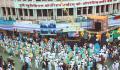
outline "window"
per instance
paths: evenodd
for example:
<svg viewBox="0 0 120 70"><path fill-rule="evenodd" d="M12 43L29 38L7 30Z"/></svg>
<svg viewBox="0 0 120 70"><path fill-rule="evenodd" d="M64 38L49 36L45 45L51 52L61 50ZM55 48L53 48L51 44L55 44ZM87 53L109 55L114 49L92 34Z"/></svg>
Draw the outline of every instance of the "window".
<svg viewBox="0 0 120 70"><path fill-rule="evenodd" d="M68 9L64 10L65 9L61 9L63 10L63 16L67 16L69 11Z"/></svg>
<svg viewBox="0 0 120 70"><path fill-rule="evenodd" d="M16 15L15 10L15 8L12 8L12 11L13 15Z"/></svg>
<svg viewBox="0 0 120 70"><path fill-rule="evenodd" d="M24 9L24 15L27 16L28 16L28 14L27 9Z"/></svg>
<svg viewBox="0 0 120 70"><path fill-rule="evenodd" d="M110 11L109 10L109 5L106 5L106 12Z"/></svg>
<svg viewBox="0 0 120 70"><path fill-rule="evenodd" d="M19 15L22 16L23 16L22 9L19 9Z"/></svg>
<svg viewBox="0 0 120 70"><path fill-rule="evenodd" d="M8 14L9 15L11 15L10 10L10 8L7 8Z"/></svg>
<svg viewBox="0 0 120 70"><path fill-rule="evenodd" d="M120 2L118 7L119 9L120 11Z"/></svg>
<svg viewBox="0 0 120 70"><path fill-rule="evenodd" d="M69 15L73 15L73 8L69 8Z"/></svg>
<svg viewBox="0 0 120 70"><path fill-rule="evenodd" d="M87 10L86 9L88 8L84 7L83 8L83 14L87 14Z"/></svg>
<svg viewBox="0 0 120 70"><path fill-rule="evenodd" d="M42 16L41 10L39 8L37 11L37 16Z"/></svg>
<svg viewBox="0 0 120 70"><path fill-rule="evenodd" d="M33 0L29 0L27 1L31 1Z"/></svg>
<svg viewBox="0 0 120 70"><path fill-rule="evenodd" d="M38 1L42 1L40 0L35 0Z"/></svg>
<svg viewBox="0 0 120 70"><path fill-rule="evenodd" d="M57 9L57 16L62 16L62 9Z"/></svg>
<svg viewBox="0 0 120 70"><path fill-rule="evenodd" d="M6 12L5 7L2 7L3 16L4 15L6 15Z"/></svg>
<svg viewBox="0 0 120 70"><path fill-rule="evenodd" d="M99 13L99 6L96 6L96 13Z"/></svg>
<svg viewBox="0 0 120 70"><path fill-rule="evenodd" d="M119 9L119 3L117 3L117 9Z"/></svg>
<svg viewBox="0 0 120 70"><path fill-rule="evenodd" d="M47 9L43 9L42 12L43 10L43 16L47 16Z"/></svg>
<svg viewBox="0 0 120 70"><path fill-rule="evenodd" d="M81 8L77 8L77 15L81 15Z"/></svg>
<svg viewBox="0 0 120 70"><path fill-rule="evenodd" d="M104 12L104 5L102 5L101 8L101 12Z"/></svg>
<svg viewBox="0 0 120 70"><path fill-rule="evenodd" d="M88 14L92 14L92 11L93 7L91 5L88 9Z"/></svg>
<svg viewBox="0 0 120 70"><path fill-rule="evenodd" d="M48 9L48 16L53 16L53 10L52 9Z"/></svg>
<svg viewBox="0 0 120 70"><path fill-rule="evenodd" d="M44 1L49 1L47 0L41 0Z"/></svg>
<svg viewBox="0 0 120 70"><path fill-rule="evenodd" d="M113 10L115 10L115 4L113 4Z"/></svg>
<svg viewBox="0 0 120 70"><path fill-rule="evenodd" d="M31 9L29 9L29 15L32 16L33 16L33 10Z"/></svg>

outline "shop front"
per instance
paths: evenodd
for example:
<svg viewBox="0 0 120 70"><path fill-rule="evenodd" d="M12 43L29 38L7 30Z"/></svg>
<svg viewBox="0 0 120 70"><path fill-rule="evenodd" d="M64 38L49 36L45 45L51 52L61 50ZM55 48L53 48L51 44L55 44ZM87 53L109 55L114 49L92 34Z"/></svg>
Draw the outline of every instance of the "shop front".
<svg viewBox="0 0 120 70"><path fill-rule="evenodd" d="M93 21L93 25L92 26L95 31L104 31L108 29L108 17L106 16L101 16L91 15L87 17L89 18L88 19L94 20Z"/></svg>

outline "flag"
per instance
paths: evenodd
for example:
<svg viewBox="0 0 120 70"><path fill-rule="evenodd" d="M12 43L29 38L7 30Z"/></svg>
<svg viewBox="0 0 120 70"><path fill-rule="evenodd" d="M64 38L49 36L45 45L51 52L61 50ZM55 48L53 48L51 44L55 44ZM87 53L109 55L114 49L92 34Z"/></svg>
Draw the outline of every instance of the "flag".
<svg viewBox="0 0 120 70"><path fill-rule="evenodd" d="M106 34L107 39L111 38L110 37L110 33L108 31Z"/></svg>
<svg viewBox="0 0 120 70"><path fill-rule="evenodd" d="M96 40L101 40L101 33L97 33L96 38L98 39Z"/></svg>
<svg viewBox="0 0 120 70"><path fill-rule="evenodd" d="M80 35L83 37L84 33L85 32L81 31Z"/></svg>
<svg viewBox="0 0 120 70"><path fill-rule="evenodd" d="M100 50L100 46L99 43L95 43L94 50L95 53L98 54Z"/></svg>

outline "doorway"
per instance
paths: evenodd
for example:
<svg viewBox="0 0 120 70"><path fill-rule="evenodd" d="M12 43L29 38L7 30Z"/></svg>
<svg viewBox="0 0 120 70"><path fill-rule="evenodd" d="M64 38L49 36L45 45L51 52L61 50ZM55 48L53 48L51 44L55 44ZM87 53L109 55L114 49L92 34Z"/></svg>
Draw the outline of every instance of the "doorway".
<svg viewBox="0 0 120 70"><path fill-rule="evenodd" d="M101 22L95 22L95 26L94 24L95 28L95 31L101 31Z"/></svg>

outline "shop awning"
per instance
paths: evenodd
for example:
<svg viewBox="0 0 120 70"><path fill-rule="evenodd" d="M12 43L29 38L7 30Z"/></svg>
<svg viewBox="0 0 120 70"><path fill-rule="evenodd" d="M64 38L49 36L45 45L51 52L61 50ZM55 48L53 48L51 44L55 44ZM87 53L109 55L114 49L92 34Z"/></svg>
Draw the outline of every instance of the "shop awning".
<svg viewBox="0 0 120 70"><path fill-rule="evenodd" d="M40 29L40 28L39 24L33 24L32 21L16 21L13 26L17 31L22 32L22 31L33 32L34 30L39 31Z"/></svg>
<svg viewBox="0 0 120 70"><path fill-rule="evenodd" d="M14 25L15 20L0 20L0 29L5 30L14 30L13 23Z"/></svg>
<svg viewBox="0 0 120 70"><path fill-rule="evenodd" d="M13 25L15 21L16 20L0 20L0 25Z"/></svg>
<svg viewBox="0 0 120 70"><path fill-rule="evenodd" d="M109 18L106 16L100 16L94 15L90 15L86 17L90 18L88 19L99 20L107 20Z"/></svg>

